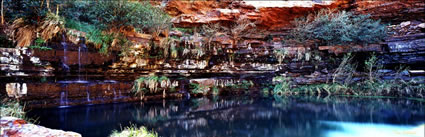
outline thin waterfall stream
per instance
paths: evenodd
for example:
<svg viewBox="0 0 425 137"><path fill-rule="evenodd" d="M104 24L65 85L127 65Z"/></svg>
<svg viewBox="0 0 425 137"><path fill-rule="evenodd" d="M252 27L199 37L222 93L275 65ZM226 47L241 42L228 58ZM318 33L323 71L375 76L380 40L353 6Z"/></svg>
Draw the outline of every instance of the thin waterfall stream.
<svg viewBox="0 0 425 137"><path fill-rule="evenodd" d="M80 37L80 43L78 49L78 81L82 81L84 79L81 79L82 73L81 75L81 70L83 66L82 62L81 64L82 59L84 64L85 59L86 59L87 47L85 43L85 39L84 37ZM84 77L85 75L84 80L86 80L86 74L85 72Z"/></svg>
<svg viewBox="0 0 425 137"><path fill-rule="evenodd" d="M68 44L66 42L66 38L64 33L62 36L61 46L62 44L63 50L63 57L62 64L63 62L62 66L64 70L65 69L67 72L68 70L69 72L70 68L67 64L67 52Z"/></svg>

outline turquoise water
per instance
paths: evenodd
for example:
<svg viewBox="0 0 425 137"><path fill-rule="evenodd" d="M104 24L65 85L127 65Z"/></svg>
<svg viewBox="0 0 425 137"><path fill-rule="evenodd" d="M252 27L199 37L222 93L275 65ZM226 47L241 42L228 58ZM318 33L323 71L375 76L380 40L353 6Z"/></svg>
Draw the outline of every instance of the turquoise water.
<svg viewBox="0 0 425 137"><path fill-rule="evenodd" d="M62 108L34 109L27 115L33 118L38 118L39 124L51 128L77 132L89 137L102 136L107 136L114 130L119 130L123 127L133 124L155 130L160 136L169 137L223 136L248 137L353 137L357 136L366 137L423 137L424 128L421 124L425 123L425 115L424 102L403 99L361 98L339 97L328 98L312 97L266 98L246 98L202 98L174 101L162 101L142 103L127 103L81 106Z"/></svg>

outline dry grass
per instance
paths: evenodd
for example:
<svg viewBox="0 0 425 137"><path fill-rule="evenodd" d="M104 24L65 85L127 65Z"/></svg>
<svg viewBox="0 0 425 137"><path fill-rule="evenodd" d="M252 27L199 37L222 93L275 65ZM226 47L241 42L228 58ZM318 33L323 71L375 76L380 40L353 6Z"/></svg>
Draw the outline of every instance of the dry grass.
<svg viewBox="0 0 425 137"><path fill-rule="evenodd" d="M47 41L51 39L56 36L64 30L63 21L60 17L53 14L49 13L46 17L41 23L37 24L26 24L23 18L16 19L10 27L11 27L12 33L12 38L16 43L17 41L17 47L27 47L31 45L34 40L38 37L40 37L45 40ZM36 33L40 33L40 36L37 36Z"/></svg>
<svg viewBox="0 0 425 137"><path fill-rule="evenodd" d="M26 47L31 45L31 43L35 38L35 31L36 27L31 25L26 25L23 19L24 18L20 18L16 20L15 20L11 26L10 25L12 32L12 40L13 38L14 42L17 42L17 47Z"/></svg>

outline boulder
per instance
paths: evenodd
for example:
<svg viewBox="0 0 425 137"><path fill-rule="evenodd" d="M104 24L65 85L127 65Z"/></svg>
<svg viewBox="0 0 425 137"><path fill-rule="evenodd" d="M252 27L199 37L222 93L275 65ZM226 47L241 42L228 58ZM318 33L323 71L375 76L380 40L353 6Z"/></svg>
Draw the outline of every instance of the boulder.
<svg viewBox="0 0 425 137"><path fill-rule="evenodd" d="M13 117L2 117L0 120L0 130L1 128L0 136L4 136L9 137L7 136L16 137L81 137L81 135L77 133L73 132L58 130L52 129L37 125L29 123L25 120Z"/></svg>

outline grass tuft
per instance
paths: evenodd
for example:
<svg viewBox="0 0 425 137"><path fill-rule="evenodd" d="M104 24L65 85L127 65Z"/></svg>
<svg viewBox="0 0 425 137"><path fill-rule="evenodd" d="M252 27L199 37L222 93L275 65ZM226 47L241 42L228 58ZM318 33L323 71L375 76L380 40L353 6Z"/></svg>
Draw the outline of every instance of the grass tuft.
<svg viewBox="0 0 425 137"><path fill-rule="evenodd" d="M109 137L158 137L157 133L153 132L154 131L149 131L144 127L143 126L139 128L134 125L130 125L132 126L126 127L120 132L115 130Z"/></svg>

